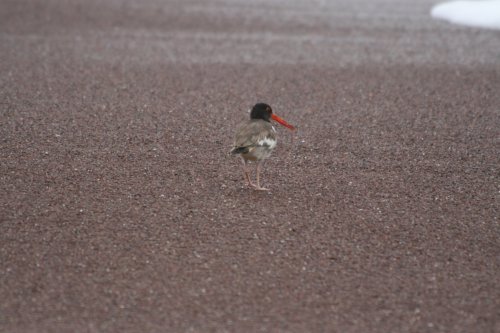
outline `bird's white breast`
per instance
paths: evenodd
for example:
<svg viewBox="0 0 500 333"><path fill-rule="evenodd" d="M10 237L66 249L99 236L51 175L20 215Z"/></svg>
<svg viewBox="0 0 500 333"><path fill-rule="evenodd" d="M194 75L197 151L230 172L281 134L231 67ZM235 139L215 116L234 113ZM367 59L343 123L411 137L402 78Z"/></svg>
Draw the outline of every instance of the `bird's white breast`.
<svg viewBox="0 0 500 333"><path fill-rule="evenodd" d="M270 150L271 149L274 149L277 143L278 142L274 139L267 137L266 138L259 140L258 143L260 146L268 146Z"/></svg>

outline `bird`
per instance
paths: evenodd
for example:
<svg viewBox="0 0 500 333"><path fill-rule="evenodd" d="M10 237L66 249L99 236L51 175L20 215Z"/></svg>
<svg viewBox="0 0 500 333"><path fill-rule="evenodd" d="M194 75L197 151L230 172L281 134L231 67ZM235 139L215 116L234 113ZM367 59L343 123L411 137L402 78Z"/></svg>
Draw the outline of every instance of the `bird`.
<svg viewBox="0 0 500 333"><path fill-rule="evenodd" d="M271 123L271 119L293 131L297 128L288 123L283 119L273 113L272 107L265 103L257 103L252 108L250 112L250 120L240 126L236 132L233 146L230 152L231 155L240 155L243 165L244 180L248 186L252 187L257 190L264 191L270 190L260 186L260 172L262 167L263 161L269 157L276 146L277 142L276 137L276 130ZM256 174L256 184L252 183L248 166L249 161L257 161Z"/></svg>

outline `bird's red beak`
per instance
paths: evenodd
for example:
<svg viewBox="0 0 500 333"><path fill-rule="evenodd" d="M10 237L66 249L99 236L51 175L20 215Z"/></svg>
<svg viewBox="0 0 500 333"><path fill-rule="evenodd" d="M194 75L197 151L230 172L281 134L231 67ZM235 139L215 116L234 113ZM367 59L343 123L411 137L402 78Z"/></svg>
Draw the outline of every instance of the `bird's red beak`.
<svg viewBox="0 0 500 333"><path fill-rule="evenodd" d="M295 127L289 124L283 119L272 113L271 118L274 120L284 126L290 129L291 130L295 130Z"/></svg>

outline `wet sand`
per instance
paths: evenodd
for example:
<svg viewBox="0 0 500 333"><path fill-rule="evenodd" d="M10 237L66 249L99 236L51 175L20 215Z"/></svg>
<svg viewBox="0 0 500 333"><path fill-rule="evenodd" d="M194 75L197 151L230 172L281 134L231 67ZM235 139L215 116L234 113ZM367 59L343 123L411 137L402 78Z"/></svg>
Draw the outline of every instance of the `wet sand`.
<svg viewBox="0 0 500 333"><path fill-rule="evenodd" d="M498 32L460 27L430 19L431 1L357 1L352 3L291 1L167 1L20 1L0 3L0 332L500 332L500 248L499 239L500 133L500 36ZM279 146L262 171L263 185L272 189L267 193L245 189L239 161L228 156L235 125L247 119L247 110L259 100L271 104L276 113L300 128L295 136L279 128Z"/></svg>

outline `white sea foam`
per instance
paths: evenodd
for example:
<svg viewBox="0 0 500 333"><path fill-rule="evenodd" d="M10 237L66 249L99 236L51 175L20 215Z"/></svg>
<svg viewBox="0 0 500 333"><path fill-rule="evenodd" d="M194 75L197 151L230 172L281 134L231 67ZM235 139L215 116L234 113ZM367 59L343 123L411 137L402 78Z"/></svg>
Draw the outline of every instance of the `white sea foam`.
<svg viewBox="0 0 500 333"><path fill-rule="evenodd" d="M432 17L445 20L452 23L485 28L496 29L500 29L500 0L485 0L481 1L455 1L443 3L434 6L431 11Z"/></svg>

